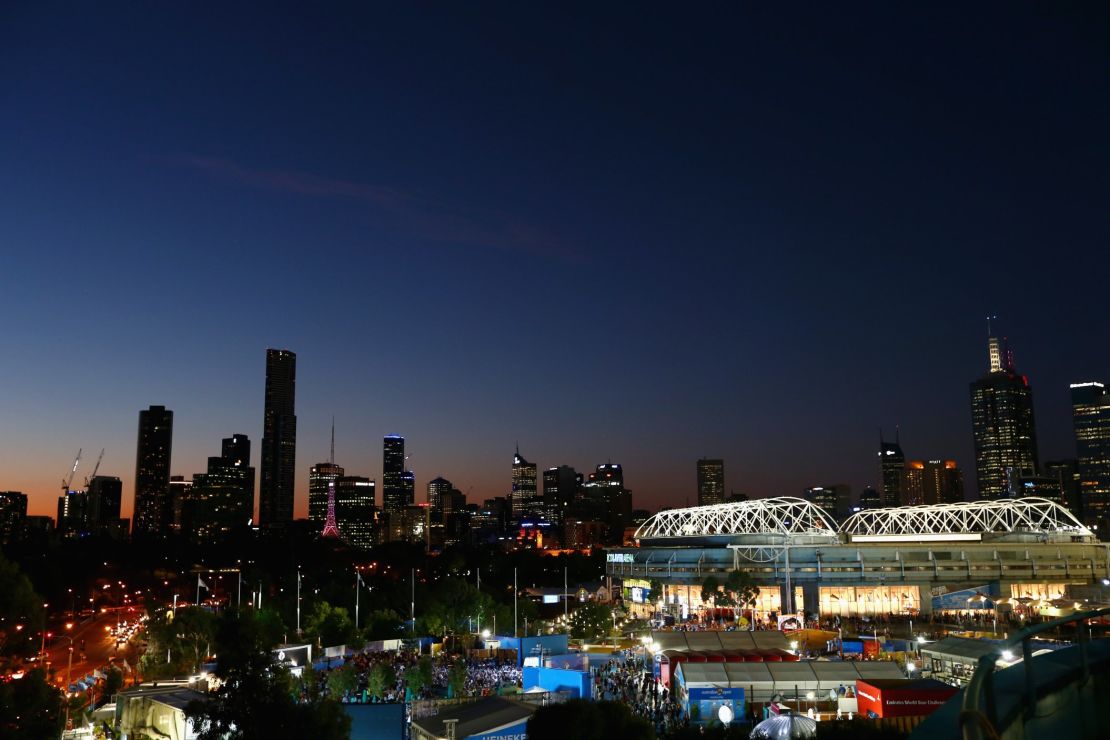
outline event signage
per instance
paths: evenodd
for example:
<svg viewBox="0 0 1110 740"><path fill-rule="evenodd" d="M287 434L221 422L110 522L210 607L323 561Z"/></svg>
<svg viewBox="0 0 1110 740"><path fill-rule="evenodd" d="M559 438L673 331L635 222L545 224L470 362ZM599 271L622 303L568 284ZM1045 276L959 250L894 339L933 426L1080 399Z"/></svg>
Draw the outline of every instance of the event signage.
<svg viewBox="0 0 1110 740"><path fill-rule="evenodd" d="M607 553L606 560L611 563L634 563L634 557L632 553Z"/></svg>
<svg viewBox="0 0 1110 740"><path fill-rule="evenodd" d="M744 689L740 687L695 687L687 689L684 703L688 708L689 719L693 723L704 723L712 721L719 717L721 708L727 706L732 713L734 717L743 715L744 698Z"/></svg>
<svg viewBox="0 0 1110 740"><path fill-rule="evenodd" d="M527 740L527 719L492 732L474 735L470 736L470 740Z"/></svg>

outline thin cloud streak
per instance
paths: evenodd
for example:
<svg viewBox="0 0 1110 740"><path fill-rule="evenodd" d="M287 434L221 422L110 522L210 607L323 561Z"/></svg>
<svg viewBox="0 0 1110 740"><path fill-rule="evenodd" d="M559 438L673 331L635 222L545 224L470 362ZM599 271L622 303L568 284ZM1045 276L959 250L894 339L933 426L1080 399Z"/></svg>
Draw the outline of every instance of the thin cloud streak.
<svg viewBox="0 0 1110 740"><path fill-rule="evenodd" d="M343 199L357 201L392 215L403 228L415 237L425 240L494 249L575 263L588 262L584 255L557 237L532 224L523 222L503 211L467 207L415 196L395 188L292 171L253 169L222 158L192 155L182 155L168 158L171 164L204 173L249 187L312 197Z"/></svg>

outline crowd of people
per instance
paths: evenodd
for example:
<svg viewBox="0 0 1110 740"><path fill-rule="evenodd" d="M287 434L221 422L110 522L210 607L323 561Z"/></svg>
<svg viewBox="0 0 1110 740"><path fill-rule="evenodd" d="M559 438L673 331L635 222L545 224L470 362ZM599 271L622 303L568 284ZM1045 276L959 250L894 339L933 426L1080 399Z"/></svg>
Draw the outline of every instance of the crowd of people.
<svg viewBox="0 0 1110 740"><path fill-rule="evenodd" d="M652 723L659 735L684 724L688 721L683 715L681 708L670 691L655 678L646 664L637 656L625 654L622 659L613 658L593 670L594 698L598 700L617 701L629 707L633 713L645 718Z"/></svg>
<svg viewBox="0 0 1110 740"><path fill-rule="evenodd" d="M355 671L356 687L335 698L345 703L392 703L417 699L447 697L452 665L461 661L465 668L465 683L458 695L470 697L496 694L509 687L520 687L522 678L521 671L514 661L491 658L482 659L444 654L430 657L432 682L421 687L412 687L406 675L418 665L421 656L409 651L360 652L314 673L317 690L322 693L326 690L331 672L349 667ZM382 687L379 694L370 690L371 674L378 666L387 666L394 681Z"/></svg>

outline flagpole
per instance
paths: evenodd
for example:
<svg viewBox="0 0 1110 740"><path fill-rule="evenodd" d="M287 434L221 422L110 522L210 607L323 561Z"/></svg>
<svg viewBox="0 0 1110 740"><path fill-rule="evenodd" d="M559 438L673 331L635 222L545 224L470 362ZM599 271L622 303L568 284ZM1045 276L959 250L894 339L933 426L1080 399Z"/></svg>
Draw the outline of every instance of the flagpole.
<svg viewBox="0 0 1110 740"><path fill-rule="evenodd" d="M514 566L514 582L513 586L514 600L514 637L519 637L518 627L517 606L517 593L518 589L517 580L517 568Z"/></svg>
<svg viewBox="0 0 1110 740"><path fill-rule="evenodd" d="M242 581L242 577L241 570L239 570L238 575L238 581L237 604L237 609L241 608L241 599Z"/></svg>
<svg viewBox="0 0 1110 740"><path fill-rule="evenodd" d="M302 633L300 624L301 610L301 598L300 594L301 586L301 579L300 566L297 567L297 573L296 611L297 631L298 639Z"/></svg>
<svg viewBox="0 0 1110 740"><path fill-rule="evenodd" d="M355 623L356 631L358 630L359 622L359 595L360 575L356 568L356 579L355 586L356 594L355 617Z"/></svg>
<svg viewBox="0 0 1110 740"><path fill-rule="evenodd" d="M199 606L199 595L201 580L200 574L198 572L197 576L196 599L196 606L200 607Z"/></svg>
<svg viewBox="0 0 1110 740"><path fill-rule="evenodd" d="M411 597L410 608L412 623L412 633L415 637L415 568L413 568L411 574Z"/></svg>

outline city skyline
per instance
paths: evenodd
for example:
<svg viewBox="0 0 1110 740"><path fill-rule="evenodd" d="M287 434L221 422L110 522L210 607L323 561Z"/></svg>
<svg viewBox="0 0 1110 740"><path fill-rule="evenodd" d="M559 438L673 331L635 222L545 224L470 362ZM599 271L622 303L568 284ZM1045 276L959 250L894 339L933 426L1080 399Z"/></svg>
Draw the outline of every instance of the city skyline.
<svg viewBox="0 0 1110 740"><path fill-rule="evenodd" d="M1075 276L1103 273L1110 109L1101 95L1110 61L1098 24L1064 9L965 9L958 24L940 9L732 8L686 16L595 7L587 24L572 8L508 7L494 14L467 7L273 11L265 25L246 7L73 8L65 14L26 4L0 26L0 62L18 72L2 94L14 113L0 122L0 247L8 280L0 294L0 322L9 345L0 392L0 489L26 492L31 513L52 515L75 449L107 449L100 472L123 479L123 516L132 516L136 412L153 404L174 410L173 475L200 473L221 438L240 432L253 440L252 464L263 478L263 352L284 346L298 354L293 516L305 517L309 466L328 459L331 417L337 417L336 461L349 473L381 480L381 438L403 432L418 490L442 475L475 500L509 492L507 453L516 444L541 470L564 464L588 472L605 459L623 464L637 508L696 502L695 460L724 459L726 492L794 496L817 484L880 485L874 432L899 427L906 459L954 459L976 493L967 385L984 373L985 316L1019 349L1018 365L1036 389L1037 454L1042 462L1076 457L1069 386L1110 377L1110 347L1101 338L1104 297Z"/></svg>
<svg viewBox="0 0 1110 740"><path fill-rule="evenodd" d="M312 483L317 467L330 465L326 462L301 462L294 480L295 493L293 514L294 518L313 518L311 504ZM697 503L698 485L697 472L685 489L679 490L677 494L668 498L664 497L659 504L649 504L637 497L634 501L636 508L645 508L653 510L660 508L693 505ZM746 489L726 486L726 497L732 493L744 494L761 498L771 496L804 496L813 484L810 483L796 490L788 490L750 491ZM476 486L471 486L474 496L467 499L474 503L481 503L482 499L503 495L506 499L512 498L512 474L508 474L503 488L498 488L496 483L490 488L476 491ZM352 470L352 475L363 476L375 481L377 486L382 489L384 477L384 457L381 453L375 469L373 460ZM864 481L848 480L844 481L851 489L851 500L857 500L861 490L869 486L881 489L881 465L876 463L874 475ZM119 476L124 482L121 515L125 518L132 518L135 495L135 481L127 476ZM7 485L6 489L19 490L28 495L28 514L55 516L57 508L57 498L52 498L49 504L43 504L40 511L36 509L36 498L30 491ZM416 477L416 486L422 489L435 477L441 477L451 473L426 474L422 473ZM400 438L402 447L403 467L408 459L405 449L405 435L387 434L380 437L388 444L389 440ZM187 481L194 474L180 468L178 463L172 462L171 475L183 475ZM256 515L261 505L261 484L255 486L254 510ZM898 449L897 443L881 442L879 461L886 459L881 454L889 447ZM331 436L329 453L326 457L331 457L334 446L334 417L330 429ZM1063 459L1070 459L1076 457L1076 449L1054 456ZM539 466L543 469L570 464L565 462L553 462ZM80 467L74 481L73 489L80 488L78 481L82 480ZM594 463L584 463L580 460L576 460L571 467L580 466L591 467ZM160 409L165 407L152 405L150 409L142 409L142 414L147 414L156 408ZM252 463L260 462L262 452L257 452L252 459ZM333 463L341 475L346 466ZM988 345L991 353L995 352L996 343L991 341ZM485 478L497 478L496 472L488 472ZM715 462L698 457L696 463ZM973 466L976 458L971 454L968 465ZM1089 381L1081 384L1085 386L1091 383L1099 385L1099 381ZM301 480L300 467L304 467L304 480ZM172 410L166 408L172 425ZM512 460L522 459L517 451ZM1069 393L1073 393L1074 384L1069 384ZM176 445L176 437L172 437L171 444ZM236 433L234 437L239 438L242 434ZM228 443L230 439L223 439L224 444ZM1074 435L1073 430L1069 428L1069 434ZM869 454L874 456L874 447ZM900 438L901 429L896 431ZM250 442L245 444L250 450ZM47 498L48 494L43 494L43 499ZM634 486L634 493L639 493ZM361 459L366 460L365 453ZM1070 437L1074 444L1074 436ZM976 489L969 486L970 491ZM377 504L382 505L381 499ZM244 435L249 439L251 435Z"/></svg>

